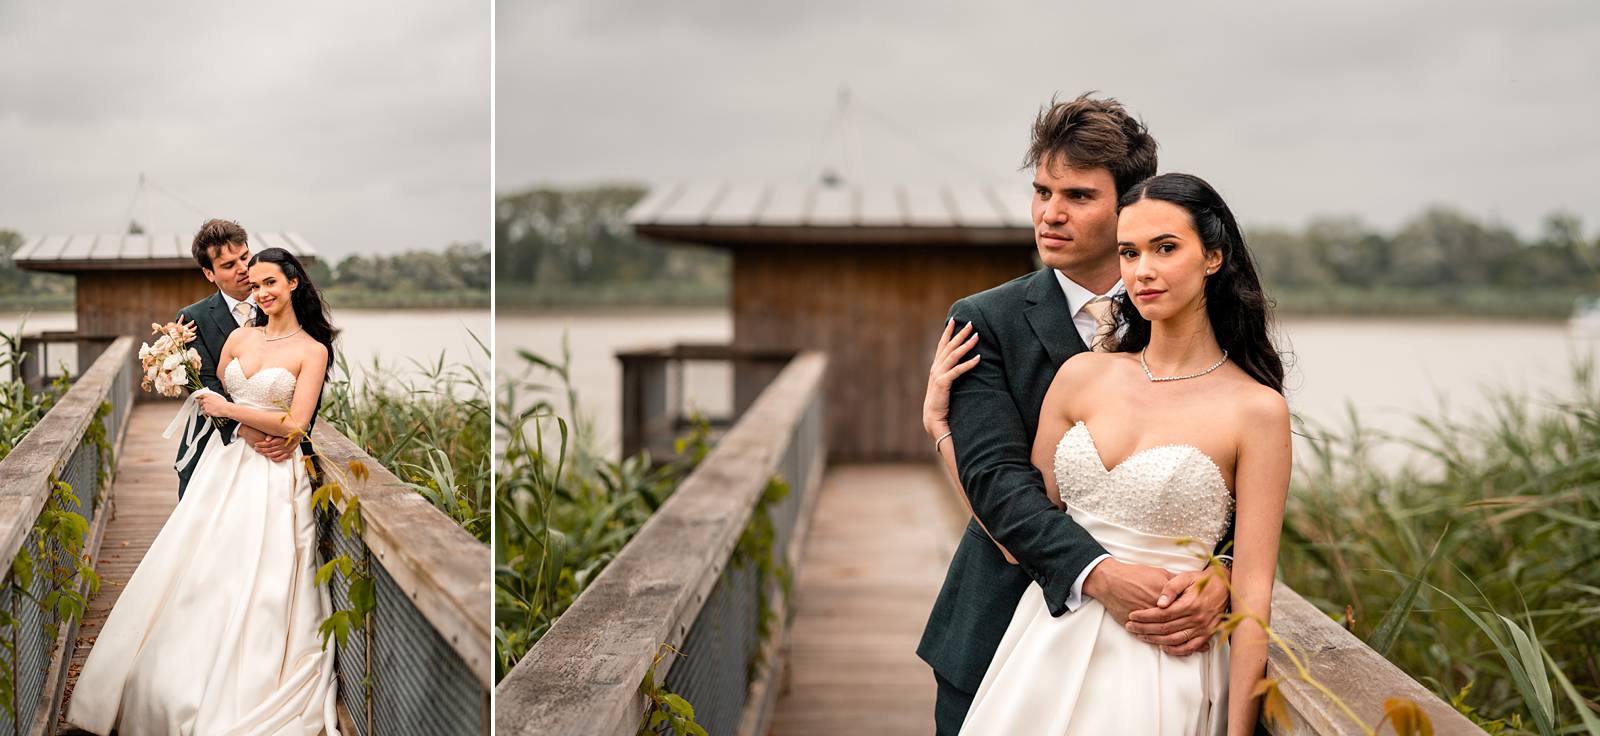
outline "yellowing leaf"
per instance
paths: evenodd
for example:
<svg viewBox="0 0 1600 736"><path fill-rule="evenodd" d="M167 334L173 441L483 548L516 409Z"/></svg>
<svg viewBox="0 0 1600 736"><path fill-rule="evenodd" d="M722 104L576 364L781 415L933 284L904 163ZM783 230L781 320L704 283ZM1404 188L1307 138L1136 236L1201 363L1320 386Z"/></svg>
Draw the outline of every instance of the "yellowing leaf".
<svg viewBox="0 0 1600 736"><path fill-rule="evenodd" d="M1270 728L1276 728L1289 729L1292 724L1289 707L1276 679L1266 679L1263 683L1270 683L1265 689L1265 694L1262 704L1262 715ZM1263 690L1262 686L1258 684L1257 691Z"/></svg>
<svg viewBox="0 0 1600 736"><path fill-rule="evenodd" d="M1391 722L1398 736L1433 736L1433 730L1429 718L1418 703L1406 698L1393 697L1386 700L1384 704L1385 715Z"/></svg>
<svg viewBox="0 0 1600 736"><path fill-rule="evenodd" d="M369 471L366 465L361 461L357 459L351 459L348 463L349 470L352 476L361 481L366 481L369 476Z"/></svg>

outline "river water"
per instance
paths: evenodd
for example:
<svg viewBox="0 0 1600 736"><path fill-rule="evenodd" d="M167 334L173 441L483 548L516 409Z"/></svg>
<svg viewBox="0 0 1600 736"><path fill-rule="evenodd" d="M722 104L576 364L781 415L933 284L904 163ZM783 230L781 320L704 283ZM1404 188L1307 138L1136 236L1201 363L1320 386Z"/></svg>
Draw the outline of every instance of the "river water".
<svg viewBox="0 0 1600 736"><path fill-rule="evenodd" d="M359 378L364 373L357 368L369 366L376 358L384 368L401 375L415 372L411 361L433 364L443 355L446 364L474 365L483 373L489 369L488 355L474 343L472 335L476 334L485 344L489 344L491 315L488 309L462 310L373 310L343 309L333 312L334 325L342 331L336 345ZM0 312L0 331L14 336L22 330L32 333L43 331L69 331L75 328L75 315L70 312ZM75 366L76 360L69 346L51 349L50 359L53 364L59 359L67 360L69 366Z"/></svg>
<svg viewBox="0 0 1600 736"><path fill-rule="evenodd" d="M1442 407L1453 419L1466 420L1487 411L1486 394L1503 391L1543 406L1547 397L1570 394L1573 363L1593 358L1600 343L1600 331L1574 323L1449 320L1310 318L1280 319L1278 341L1289 354L1288 391L1292 410L1301 418L1337 429L1348 427L1347 410L1354 407L1364 427L1402 436L1421 437L1415 416L1438 416ZM497 321L496 366L502 379L524 373L527 364L516 353L523 348L550 359L559 359L564 338L571 346L571 374L582 412L602 449L615 450L620 416L620 366L613 356L618 350L683 342L717 342L731 339L733 317L725 310L640 310L608 312L502 313ZM709 365L691 367L686 392L693 403L711 412L725 412L731 402L726 369ZM1378 454L1381 461L1396 462L1410 455L1392 448ZM566 405L559 395L551 395L559 407Z"/></svg>

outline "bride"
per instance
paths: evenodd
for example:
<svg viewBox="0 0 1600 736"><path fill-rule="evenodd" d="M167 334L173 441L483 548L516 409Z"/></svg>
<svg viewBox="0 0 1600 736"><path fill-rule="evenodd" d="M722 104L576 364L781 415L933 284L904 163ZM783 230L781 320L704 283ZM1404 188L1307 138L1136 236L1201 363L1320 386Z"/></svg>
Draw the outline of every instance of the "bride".
<svg viewBox="0 0 1600 736"><path fill-rule="evenodd" d="M238 441L207 444L184 495L122 592L85 663L71 700L66 720L93 733L148 734L338 734L335 711L334 650L323 647L317 629L331 611L327 589L314 585L317 562L310 482L298 446L290 459L276 463ZM249 278L265 323L231 332L216 365L233 401L209 391L198 398L204 414L232 419L274 436L299 437L311 421L327 372L335 333L319 293L296 256L278 247L259 252L248 264Z"/></svg>
<svg viewBox="0 0 1600 736"><path fill-rule="evenodd" d="M1233 610L1268 618L1291 461L1289 415L1282 391L1283 365L1267 334L1269 311L1239 227L1220 195L1201 179L1186 174L1163 174L1131 187L1118 201L1117 252L1125 294L1116 298L1117 339L1112 352L1082 352L1065 361L1046 393L1031 457L1052 500L1119 561L1162 567L1174 573L1200 570L1231 524L1235 525L1231 601ZM1050 615L1040 586L1033 582L1018 604L962 725L961 734L1252 734L1259 700L1248 696L1264 674L1267 648L1265 632L1251 620L1237 626L1227 644L1179 657L1139 638L1140 623L1122 624L1095 600L1057 618ZM949 383L976 363L960 359L976 342L948 325L936 355L928 403L935 429L946 430Z"/></svg>

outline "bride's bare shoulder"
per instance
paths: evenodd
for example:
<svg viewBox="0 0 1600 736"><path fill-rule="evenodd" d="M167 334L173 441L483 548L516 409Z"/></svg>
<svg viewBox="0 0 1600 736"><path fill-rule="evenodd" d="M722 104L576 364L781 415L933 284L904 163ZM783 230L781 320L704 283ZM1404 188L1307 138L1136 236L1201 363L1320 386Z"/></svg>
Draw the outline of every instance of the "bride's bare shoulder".
<svg viewBox="0 0 1600 736"><path fill-rule="evenodd" d="M1125 370L1136 358L1131 354L1124 353L1084 351L1069 357L1063 364L1056 374L1055 381L1080 386L1100 380L1121 370Z"/></svg>
<svg viewBox="0 0 1600 736"><path fill-rule="evenodd" d="M1241 426L1258 429L1267 428L1280 429L1287 434L1290 426L1290 411L1286 396L1272 388L1247 377L1246 380L1236 382L1235 403L1239 410Z"/></svg>
<svg viewBox="0 0 1600 736"><path fill-rule="evenodd" d="M254 342L263 333L264 328L252 326L242 326L230 332L227 337L224 344L225 348L231 346L236 350L248 343Z"/></svg>

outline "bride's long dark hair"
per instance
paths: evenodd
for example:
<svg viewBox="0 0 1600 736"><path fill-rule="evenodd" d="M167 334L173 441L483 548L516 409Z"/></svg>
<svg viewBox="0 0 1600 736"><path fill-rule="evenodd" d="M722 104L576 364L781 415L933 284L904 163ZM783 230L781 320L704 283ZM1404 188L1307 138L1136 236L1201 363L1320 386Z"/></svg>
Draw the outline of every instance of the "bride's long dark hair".
<svg viewBox="0 0 1600 736"><path fill-rule="evenodd" d="M333 362L333 342L339 332L332 324L327 312L327 306L319 290L311 280L304 266L296 256L283 248L273 247L255 253L249 261L247 267L262 262L275 264L281 269L286 280L295 280L299 283L291 293L291 306L302 329L309 335L325 346L328 351L329 359L325 376L330 375ZM264 326L267 321L266 313L259 313L255 326Z"/></svg>
<svg viewBox="0 0 1600 736"><path fill-rule="evenodd" d="M1216 190L1197 176L1179 173L1167 173L1148 178L1127 190L1118 200L1118 210L1147 198L1177 205L1187 211L1207 253L1220 250L1223 258L1217 271L1205 279L1204 303L1215 338L1231 359L1258 382L1282 393L1284 380L1283 359L1269 336L1272 303L1266 298L1241 230L1233 214ZM1114 350L1121 352L1139 352L1149 345L1152 325L1137 310L1125 292L1116 298L1117 320L1127 326Z"/></svg>

